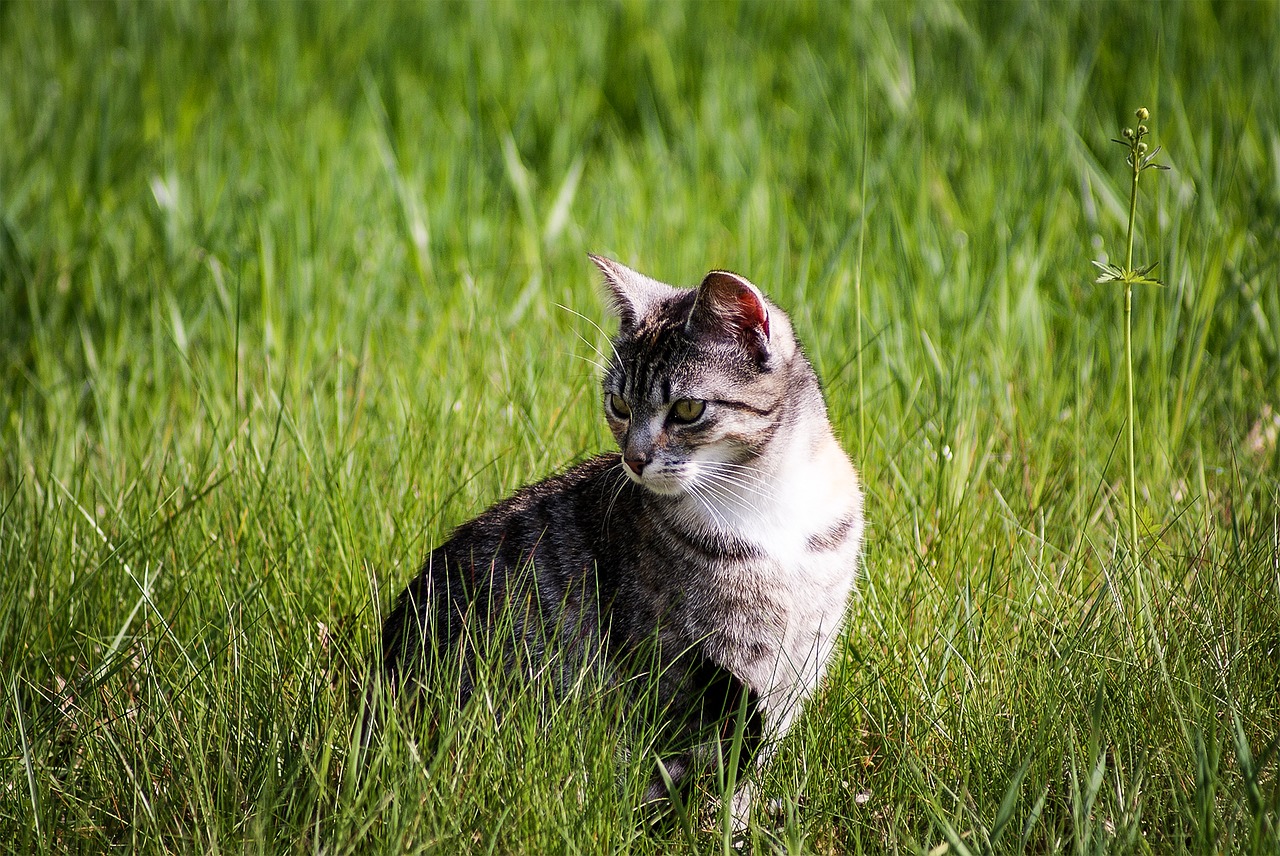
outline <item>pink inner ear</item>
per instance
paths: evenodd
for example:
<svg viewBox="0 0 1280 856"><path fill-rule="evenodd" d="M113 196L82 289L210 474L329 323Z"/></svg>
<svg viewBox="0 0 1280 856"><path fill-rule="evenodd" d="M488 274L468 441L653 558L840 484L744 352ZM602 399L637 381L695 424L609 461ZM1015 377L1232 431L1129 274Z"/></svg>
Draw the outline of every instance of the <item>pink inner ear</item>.
<svg viewBox="0 0 1280 856"><path fill-rule="evenodd" d="M754 291L743 285L737 296L739 310L743 320L743 326L747 328L759 328L767 340L769 336L769 320L767 310Z"/></svg>
<svg viewBox="0 0 1280 856"><path fill-rule="evenodd" d="M694 306L686 323L686 329L691 331L696 329L716 337L729 337L759 354L768 354L770 335L769 311L762 295L743 277L727 271L713 270L707 274L699 288Z"/></svg>

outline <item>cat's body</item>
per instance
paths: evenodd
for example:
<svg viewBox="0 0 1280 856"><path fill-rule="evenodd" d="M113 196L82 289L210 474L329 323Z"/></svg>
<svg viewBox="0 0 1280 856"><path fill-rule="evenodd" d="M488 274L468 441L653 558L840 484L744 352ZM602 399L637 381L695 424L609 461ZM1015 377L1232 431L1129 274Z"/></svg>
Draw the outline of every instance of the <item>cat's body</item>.
<svg viewBox="0 0 1280 856"><path fill-rule="evenodd" d="M752 721L767 739L783 737L826 668L854 581L863 530L861 490L854 469L832 433L816 375L802 353L785 316L742 277L713 271L698 289L674 289L612 262L594 257L612 291L621 324L603 386L605 411L623 454L602 455L521 491L462 526L430 556L420 577L404 592L384 625L384 667L396 685L414 681L413 657L427 651L462 659L461 702L472 693L469 659L504 614L506 665L513 673L546 674L560 687L592 663L621 682L644 663L659 672L671 749L663 761L676 779L691 767L705 734L720 727L746 694Z"/></svg>

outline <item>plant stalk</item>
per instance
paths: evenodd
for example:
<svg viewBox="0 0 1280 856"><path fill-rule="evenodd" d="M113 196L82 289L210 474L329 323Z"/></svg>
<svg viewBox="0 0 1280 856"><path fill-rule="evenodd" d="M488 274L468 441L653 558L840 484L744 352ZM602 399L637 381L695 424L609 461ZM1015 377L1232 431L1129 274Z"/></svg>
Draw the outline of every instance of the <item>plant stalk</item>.
<svg viewBox="0 0 1280 856"><path fill-rule="evenodd" d="M1133 283L1126 278L1125 287L1124 321L1127 389L1128 491L1128 506L1130 545L1133 570L1139 598L1144 598L1143 587L1139 557L1136 492L1134 380L1132 349L1132 299ZM1131 277L1133 269L1133 243L1138 185L1141 169L1141 159L1136 138L1131 152L1132 180L1126 246L1126 275ZM1139 610L1145 612L1145 605L1140 601Z"/></svg>
<svg viewBox="0 0 1280 856"><path fill-rule="evenodd" d="M1138 584L1141 589L1140 568L1139 564L1135 466L1134 393L1131 320L1132 316L1132 284L1126 282L1125 291L1125 338L1127 389L1128 477L1128 503L1130 538L1130 545L1134 571L1137 576Z"/></svg>
<svg viewBox="0 0 1280 856"><path fill-rule="evenodd" d="M1131 192L1126 243L1127 247L1125 271L1133 271L1133 245L1138 183L1141 170L1141 159L1135 143L1130 156L1133 170L1131 186Z"/></svg>
<svg viewBox="0 0 1280 856"><path fill-rule="evenodd" d="M866 228L866 203L867 159L869 143L869 124L866 113L866 106L869 102L869 85L864 75L864 98L863 139L861 159L860 194L860 216L858 254L855 275L855 301L858 391L859 413L859 464L865 466L866 450L865 421L866 407L864 389L863 360L864 353L863 324L862 277L865 232Z"/></svg>

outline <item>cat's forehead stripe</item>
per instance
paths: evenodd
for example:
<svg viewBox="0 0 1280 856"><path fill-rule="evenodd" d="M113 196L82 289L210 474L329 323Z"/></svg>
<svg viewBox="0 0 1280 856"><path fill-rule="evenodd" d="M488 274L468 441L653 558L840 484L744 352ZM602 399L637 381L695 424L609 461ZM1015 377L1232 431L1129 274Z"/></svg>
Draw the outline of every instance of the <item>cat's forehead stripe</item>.
<svg viewBox="0 0 1280 856"><path fill-rule="evenodd" d="M641 393L644 398L656 397L660 390L661 385L668 382L669 376L669 365L671 355L669 351L661 351L648 355L636 369L639 375L636 392Z"/></svg>
<svg viewBox="0 0 1280 856"><path fill-rule="evenodd" d="M673 392L673 379L681 353L687 346L681 335L679 324L657 317L648 320L631 337L630 347L625 350L619 365L620 383L626 395L633 400L654 399L670 402Z"/></svg>

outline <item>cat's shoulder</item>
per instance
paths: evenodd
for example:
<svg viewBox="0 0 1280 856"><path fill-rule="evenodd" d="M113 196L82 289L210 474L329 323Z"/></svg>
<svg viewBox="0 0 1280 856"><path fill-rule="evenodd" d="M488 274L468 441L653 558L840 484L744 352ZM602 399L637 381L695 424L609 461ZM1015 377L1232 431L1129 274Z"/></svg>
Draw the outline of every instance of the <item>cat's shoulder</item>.
<svg viewBox="0 0 1280 856"><path fill-rule="evenodd" d="M621 457L619 453L604 453L570 465L539 481L525 485L489 508L480 518L504 517L532 511L541 506L572 503L582 498L590 499L598 494L615 492L626 480L621 468Z"/></svg>
<svg viewBox="0 0 1280 856"><path fill-rule="evenodd" d="M626 481L621 466L621 456L619 452L599 454L577 463L569 465L544 479L521 488L513 497L522 497L533 500L586 490L597 489L610 484L616 485L618 480Z"/></svg>

